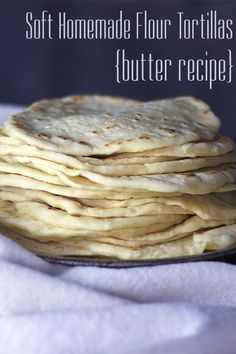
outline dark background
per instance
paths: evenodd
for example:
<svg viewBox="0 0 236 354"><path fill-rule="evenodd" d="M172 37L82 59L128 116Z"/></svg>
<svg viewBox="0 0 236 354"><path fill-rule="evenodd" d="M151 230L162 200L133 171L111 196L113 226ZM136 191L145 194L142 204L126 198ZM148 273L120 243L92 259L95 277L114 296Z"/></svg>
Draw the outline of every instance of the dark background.
<svg viewBox="0 0 236 354"><path fill-rule="evenodd" d="M115 71L116 49L125 48L129 57L136 58L142 53L152 53L154 57L189 58L204 57L204 51L209 50L209 56L224 57L227 49L233 49L233 60L235 66L235 41L236 35L234 23L234 38L230 40L194 40L176 41L176 33L172 30L169 39L161 41L155 40L65 40L27 40L24 35L27 28L25 21L25 15L26 11L32 11L35 17L40 17L42 10L47 10L56 18L59 11L66 11L69 18L118 18L120 8L126 17L133 18L136 11L148 10L149 14L154 18L174 18L177 11L184 11L189 18L199 18L200 14L210 10L218 10L219 18L232 18L236 23L236 1L230 1L68 1L0 1L0 102L7 103L27 104L39 99L72 94L104 94L126 96L145 100L182 95L193 95L208 102L223 121L222 132L236 139L236 119L235 115L236 93L235 72L233 82L229 84L221 83L214 84L213 90L209 90L207 83L196 83L186 82L178 83L174 75L170 77L167 83L163 82L116 83Z"/></svg>

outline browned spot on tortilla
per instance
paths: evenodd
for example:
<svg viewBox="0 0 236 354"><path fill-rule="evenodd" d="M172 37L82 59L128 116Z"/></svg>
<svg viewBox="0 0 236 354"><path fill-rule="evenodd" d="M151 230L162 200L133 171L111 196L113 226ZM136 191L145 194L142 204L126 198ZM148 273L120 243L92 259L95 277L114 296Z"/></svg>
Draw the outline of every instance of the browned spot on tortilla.
<svg viewBox="0 0 236 354"><path fill-rule="evenodd" d="M121 142L119 141L111 141L107 143L103 146L108 146L117 144L121 144Z"/></svg>
<svg viewBox="0 0 236 354"><path fill-rule="evenodd" d="M16 127L20 128L24 128L24 125L21 123L17 122L15 123Z"/></svg>
<svg viewBox="0 0 236 354"><path fill-rule="evenodd" d="M95 131L91 131L93 132L91 133L98 134L98 131L94 130Z"/></svg>
<svg viewBox="0 0 236 354"><path fill-rule="evenodd" d="M74 95L76 96L71 96L70 99L72 101L79 101L84 99L84 96L78 95Z"/></svg>
<svg viewBox="0 0 236 354"><path fill-rule="evenodd" d="M203 111L203 114L206 115L211 111L208 109L207 109Z"/></svg>
<svg viewBox="0 0 236 354"><path fill-rule="evenodd" d="M42 133L37 133L36 136L40 138L44 138L48 136Z"/></svg>
<svg viewBox="0 0 236 354"><path fill-rule="evenodd" d="M108 126L104 129L112 129L116 127L120 127L116 124L112 124L114 125Z"/></svg>
<svg viewBox="0 0 236 354"><path fill-rule="evenodd" d="M76 143L83 145L90 146L90 144L84 141L79 141Z"/></svg>
<svg viewBox="0 0 236 354"><path fill-rule="evenodd" d="M159 130L165 131L169 133L175 133L177 132L173 129L165 128L161 128L160 126Z"/></svg>
<svg viewBox="0 0 236 354"><path fill-rule="evenodd" d="M64 140L68 140L69 138L65 136L60 136L58 137Z"/></svg>
<svg viewBox="0 0 236 354"><path fill-rule="evenodd" d="M140 135L139 139L144 140L150 140L150 137L145 135L141 136Z"/></svg>

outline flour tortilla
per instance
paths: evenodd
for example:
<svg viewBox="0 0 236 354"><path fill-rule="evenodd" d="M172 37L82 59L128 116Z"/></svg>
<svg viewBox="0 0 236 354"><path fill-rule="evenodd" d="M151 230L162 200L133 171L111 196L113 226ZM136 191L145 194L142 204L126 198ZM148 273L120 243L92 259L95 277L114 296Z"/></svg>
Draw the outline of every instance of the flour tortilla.
<svg viewBox="0 0 236 354"><path fill-rule="evenodd" d="M75 198L69 197L68 196L69 200L81 203L86 206L91 207L100 207L108 209L115 208L126 208L136 206L140 206L151 203L157 203L157 201L156 197L152 198L133 198L121 200L111 199L97 199ZM42 192L40 191L21 188L7 187L0 187L3 192L10 192L16 196L18 196L13 200L16 201L24 201L28 200L25 195L28 195L28 191L30 191L35 193ZM45 192L49 195L50 193ZM21 196L19 194L20 192Z"/></svg>
<svg viewBox="0 0 236 354"><path fill-rule="evenodd" d="M236 152L232 152L224 155L212 157L189 158L183 159L153 162L148 162L144 160L142 164L129 164L111 165L111 166L104 164L103 160L94 159L86 158L88 159L79 162L83 165L80 169L72 168L74 169L69 168L62 164L47 160L32 157L8 156L4 156L3 159L9 163L18 163L34 168L42 170L43 172L47 172L53 175L57 175L57 171L61 171L64 175L73 176L79 176L81 173L81 169L83 169L100 174L110 176L127 176L148 174L182 172L190 171L207 167L213 167L222 164L236 162ZM93 160L95 160L97 165L93 165Z"/></svg>
<svg viewBox="0 0 236 354"><path fill-rule="evenodd" d="M53 195L49 193L41 191L26 190L18 188L9 188L0 190L0 199L10 201L39 201L47 204L53 207L66 211L71 215L81 215L101 218L108 217L127 217L143 215L170 214L190 215L194 214L198 215L201 219L208 220L222 220L227 221L236 219L236 192L215 193L204 195L186 195L164 198L162 197L146 199L134 199L123 201L101 200L82 200L84 199L75 200L61 196ZM127 204L130 200L130 205Z"/></svg>
<svg viewBox="0 0 236 354"><path fill-rule="evenodd" d="M158 174L138 176L128 176L116 177L106 176L84 170L80 170L80 176L86 179L82 179L79 177L69 177L62 173L53 169L46 168L48 172L55 173L63 183L65 185L80 189L87 189L89 192L94 190L104 192L103 189L111 190L111 192L116 190L137 191L152 191L158 193L172 193L179 194L183 193L192 194L204 194L217 191L221 188L230 184L234 187L236 180L236 164L228 164L217 167L214 167L210 169L204 169L196 171L181 173L175 173ZM10 168L7 163L4 171ZM94 183L89 186L89 181ZM29 173L27 177L33 177ZM23 168L21 165L18 170ZM29 190L34 188L28 187ZM14 168L10 171L14 172ZM49 174L46 178L50 178Z"/></svg>
<svg viewBox="0 0 236 354"><path fill-rule="evenodd" d="M145 158L152 157L164 157L169 156L179 158L193 157L214 156L219 156L227 153L235 149L235 145L233 141L228 137L220 136L215 139L211 141L191 142L180 145L172 146L133 153L121 153L114 156L108 157L106 159L107 161L116 159L118 160L122 160L130 158L139 157L147 157Z"/></svg>
<svg viewBox="0 0 236 354"><path fill-rule="evenodd" d="M61 179L54 175L54 176L47 173L43 171L20 164L14 163L7 163L0 159L0 172L7 173L17 174L22 175L27 177L31 177L37 180L57 185L65 185Z"/></svg>
<svg viewBox="0 0 236 354"><path fill-rule="evenodd" d="M87 241L81 240L79 245L74 246L66 244L68 240L62 239L58 242L51 241L46 243L28 239L23 237L11 227L11 232L14 236L9 236L27 248L41 255L61 256L70 255L85 255L103 257L109 257L121 259L144 259L163 258L183 256L196 254L200 254L205 250L216 250L221 249L235 245L236 239L236 224L224 226L205 231L198 232L191 236L185 236L179 240L169 241L161 244L149 246L137 247L114 245L107 243L102 243L101 240L97 241L93 240ZM6 223L8 218L4 216L9 208L5 207L0 209L0 215L2 219L0 218L1 227L4 227L4 223ZM39 230L39 224L41 230L44 231L42 222L35 221L37 225L36 229ZM28 248L29 244L36 244L38 248ZM18 220L22 221L24 218L20 217ZM47 224L45 228L51 228ZM30 225L31 231L33 230L32 225ZM29 228L29 223L25 223Z"/></svg>
<svg viewBox="0 0 236 354"><path fill-rule="evenodd" d="M110 245L108 244L81 242L81 246L95 255L103 256L127 260L132 259L156 259L201 254L205 251L212 250L218 250L227 248L236 245L236 224L216 228L214 232L209 233L209 231L198 233L192 236L181 238L183 239L162 243L164 244L141 247L138 249L132 249L127 247ZM76 246L75 251L76 253Z"/></svg>
<svg viewBox="0 0 236 354"><path fill-rule="evenodd" d="M231 184L227 184L220 188L219 188L217 192L223 193L225 192L232 191L236 190L236 183L229 183Z"/></svg>
<svg viewBox="0 0 236 354"><path fill-rule="evenodd" d="M223 226L202 232L202 231L194 233L193 237L193 241L196 242L203 242L206 244L207 250L212 251L227 248L236 245L236 224L231 224L233 225L229 225Z"/></svg>
<svg viewBox="0 0 236 354"><path fill-rule="evenodd" d="M85 238L82 230L78 237L75 236L81 231L75 228L75 235L68 238L67 229L61 229L61 237L55 237L49 230L53 228L51 225L33 217L28 214L24 207L23 208L19 208L20 203L5 203L5 208L0 213L0 223L2 226L9 227L16 230L22 230L24 235L30 238L37 239L38 230L41 230L39 239L44 241L59 240L65 244L82 247L88 243L98 242L104 244L118 245L128 247L135 248L143 246L152 245L177 239L182 238L187 235L192 234L194 231L222 225L223 222L212 220L203 220L197 216L190 217L176 225L173 226L165 230L149 234L132 236L124 234L119 236L114 237L110 235L104 235L96 234L96 236L87 235ZM56 233L60 227L56 226ZM1 206L4 206L4 202L1 202ZM34 233L36 227L36 235ZM63 231L65 231L64 237L63 235Z"/></svg>
<svg viewBox="0 0 236 354"><path fill-rule="evenodd" d="M236 242L236 224L233 225L220 227L207 231L197 233L192 236L185 237L181 239L163 243L159 245L142 247L136 250L126 247L103 244L97 242L82 244L81 247L66 245L61 242L52 242L44 243L29 239L12 233L8 236L16 241L26 248L40 255L56 257L71 256L83 256L106 257L114 259L132 260L172 258L201 254L205 251L213 251L220 250L235 246Z"/></svg>
<svg viewBox="0 0 236 354"><path fill-rule="evenodd" d="M124 246L126 247L137 248L149 245L153 245L174 240L179 239L192 234L196 231L215 227L220 226L226 224L222 221L210 220L203 220L197 216L192 216L180 223L172 226L169 229L158 232L142 235L132 237L124 235L117 237L108 237L110 236L91 238L92 237L80 238L75 238L65 240L67 241L62 240L65 244L74 245L74 246L78 245L79 246L84 244L80 242L87 241L93 242L94 241L107 244Z"/></svg>
<svg viewBox="0 0 236 354"><path fill-rule="evenodd" d="M157 197L154 198L132 198L124 200L100 199L90 199L82 198L81 197L80 202L84 205L92 207L100 207L108 209L114 208L118 208L122 207L126 208L134 206L140 206L151 203L155 203L158 201Z"/></svg>
<svg viewBox="0 0 236 354"><path fill-rule="evenodd" d="M74 157L66 155L62 153L58 153L51 151L42 150L34 146L22 145L22 141L18 147L6 140L4 144L0 142L0 155L10 155L27 158L34 157L58 163L70 168L79 169L84 168L84 164L99 165L123 165L149 163L167 161L190 157L200 157L219 156L224 155L235 150L235 146L232 140L226 137L219 137L215 140L207 142L189 143L177 146L162 148L154 150L131 153L126 153L109 156L101 159L88 157Z"/></svg>
<svg viewBox="0 0 236 354"><path fill-rule="evenodd" d="M107 237L123 237L123 235L130 238L151 233L167 230L175 224L174 222L170 222L159 224L151 224L147 226L136 228L129 228L115 229L107 231L103 231L83 229L67 229L45 223L25 213L23 209L17 209L14 203L10 202L0 201L0 225L31 238L45 242L52 240L79 238L88 237L92 238ZM187 217L183 215L179 222L184 221Z"/></svg>
<svg viewBox="0 0 236 354"><path fill-rule="evenodd" d="M176 173L160 174L137 176L132 176L112 177L106 176L83 170L81 171L81 175L95 183L101 184L113 188L132 190L139 189L161 193L197 194L205 194L217 191L219 189L229 184L233 186L236 182L236 164L227 164L221 166L189 172L181 173ZM59 178L64 178L62 174L58 173Z"/></svg>
<svg viewBox="0 0 236 354"><path fill-rule="evenodd" d="M52 256L59 257L60 253L63 257L63 253L65 253L68 251L68 247L58 242L48 241L50 242L45 243L32 239L28 238L25 236L14 231L15 230L4 228L5 227L0 227L0 232L9 238L16 242L24 248L40 256ZM79 249L81 250L81 254L83 254L83 256L93 256L91 252L81 248L77 247L79 253Z"/></svg>
<svg viewBox="0 0 236 354"><path fill-rule="evenodd" d="M83 216L78 216L80 217L69 215L64 211L51 207L41 203L35 202L16 202L14 206L18 209L23 208L25 213L29 215L50 225L59 226L63 228L76 229L83 229L103 231L108 231L113 229L117 229L146 226L151 224L172 222L177 223L182 219L182 215L175 214L169 215L170 214L150 215L143 215L135 217L111 218L99 218Z"/></svg>
<svg viewBox="0 0 236 354"><path fill-rule="evenodd" d="M11 163L19 163L27 165L45 171L45 167L48 173L53 174L58 170L68 175L74 176L78 175L79 171L82 169L87 169L91 168L92 170L98 167L91 165L84 158L77 158L60 153L49 151L42 150L32 146L23 146L1 145L0 143L0 155L2 160ZM173 159L169 157L162 157L158 158L154 157L155 160L164 161ZM106 160L93 159L89 159L89 161L96 161L96 163ZM103 168L106 172L106 165L102 166L97 166ZM115 171L116 167L110 166L109 169L113 168ZM122 169L125 169L126 165L123 165ZM140 165L139 168L144 169ZM110 162L109 160L108 166Z"/></svg>
<svg viewBox="0 0 236 354"><path fill-rule="evenodd" d="M102 198L118 200L123 200L133 198L145 198L154 197L158 195L164 195L161 193L157 193L137 190L133 191L109 190L101 190L94 188L87 188L80 183L80 188L78 183L77 188L62 186L54 185L27 177L13 174L0 173L0 187L10 187L28 189L43 191L58 195L65 196L73 198L84 198L95 199Z"/></svg>
<svg viewBox="0 0 236 354"><path fill-rule="evenodd" d="M119 200L133 198L142 198L168 195L171 196L183 194L206 194L219 191L228 185L234 190L236 189L236 164L230 164L213 168L196 171L190 173L166 174L138 176L111 177L99 175L88 171L81 171L81 175L96 184L108 187L107 190L100 189L97 185L91 186L81 183L80 177L70 177L70 182L72 187L54 185L31 178L13 174L6 174L0 173L0 187L18 187L26 189L41 190L60 195L81 198L91 198L95 199L100 198L115 199ZM66 176L58 172L58 175L62 181ZM66 181L69 183L69 176ZM229 186L226 190L229 191Z"/></svg>
<svg viewBox="0 0 236 354"><path fill-rule="evenodd" d="M158 201L172 206L179 206L185 210L197 215L203 219L208 220L234 220L236 217L236 191L221 193L214 193L206 195L184 195L175 197L163 198L158 198Z"/></svg>
<svg viewBox="0 0 236 354"><path fill-rule="evenodd" d="M155 202L154 202L136 206L126 207L110 208L110 209L102 207L102 200L99 207L91 207L84 205L78 200L74 200L42 191L38 191L28 190L17 188L19 189L5 190L0 188L0 199L3 200L15 202L18 201L36 201L42 202L56 208L63 210L67 212L71 215L79 215L90 216L99 218L120 217L132 217L144 215L176 214L185 215L192 213L185 210L178 206L170 206L163 203L158 203L157 199Z"/></svg>
<svg viewBox="0 0 236 354"><path fill-rule="evenodd" d="M209 140L216 138L220 125L220 121L211 111L208 105L203 102L192 97L181 97L172 99L152 101L124 107L122 102L118 100L118 104L110 105L111 98L95 96L87 96L83 97L68 97L63 99L43 101L35 104L23 112L9 118L3 127L7 135L24 141L28 144L50 151L55 151L78 156L107 155L124 152L138 152L168 146L179 145L190 142Z"/></svg>
<svg viewBox="0 0 236 354"><path fill-rule="evenodd" d="M0 128L0 144L3 145L16 145L16 146L25 144L22 140L10 137L5 133L4 132L1 126Z"/></svg>

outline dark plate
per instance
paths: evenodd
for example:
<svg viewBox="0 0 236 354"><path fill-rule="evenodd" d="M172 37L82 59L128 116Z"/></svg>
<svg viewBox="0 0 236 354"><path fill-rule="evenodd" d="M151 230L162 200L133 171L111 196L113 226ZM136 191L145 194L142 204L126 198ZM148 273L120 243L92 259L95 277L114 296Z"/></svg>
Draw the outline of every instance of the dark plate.
<svg viewBox="0 0 236 354"><path fill-rule="evenodd" d="M211 261L228 262L226 263L236 264L236 247L225 250L214 252L208 252L202 255L198 256L190 256L174 258L170 258L153 260L120 260L100 258L84 257L66 257L62 258L46 257L41 257L45 260L51 263L59 264L69 266L92 266L108 268L127 268L136 267L151 266L169 264L184 263L188 262Z"/></svg>

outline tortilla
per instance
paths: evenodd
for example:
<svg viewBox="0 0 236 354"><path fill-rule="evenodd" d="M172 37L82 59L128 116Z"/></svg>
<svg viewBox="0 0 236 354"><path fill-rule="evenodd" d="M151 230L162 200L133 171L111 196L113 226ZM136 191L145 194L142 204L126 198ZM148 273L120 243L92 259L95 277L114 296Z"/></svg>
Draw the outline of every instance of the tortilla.
<svg viewBox="0 0 236 354"><path fill-rule="evenodd" d="M151 162L144 158L139 157L135 158L137 163L126 163L127 161L123 164L113 164L109 165L109 162L118 160L112 160L105 164L103 160L87 158L76 162L75 165L82 165L78 168L69 168L61 163L60 164L53 161L32 157L10 156L6 155L1 158L9 163L19 163L29 167L39 169L45 172L47 172L53 175L57 175L57 170L68 176L81 176L81 170L85 170L108 176L128 176L150 174L156 174L191 171L207 167L216 166L223 164L236 162L236 152L232 152L227 154L219 156L211 157L188 158L173 160L166 158L166 161Z"/></svg>
<svg viewBox="0 0 236 354"><path fill-rule="evenodd" d="M172 222L177 223L182 220L182 215L174 214L168 215L170 214L143 215L134 217L112 218L99 218L83 216L75 216L69 215L65 212L38 202L15 202L15 207L18 209L23 208L25 213L31 216L48 224L71 229L84 229L102 231L106 231L114 229L118 229L134 227L140 227L149 225L157 223L163 223Z"/></svg>
<svg viewBox="0 0 236 354"><path fill-rule="evenodd" d="M166 230L176 224L173 222L151 224L137 228L130 228L114 229L106 231L91 230L85 229L69 229L47 224L25 213L19 208L17 209L14 203L0 201L1 208L0 211L0 222L1 226L13 230L29 237L43 242L51 240L55 240L71 238L78 238L89 237L93 238L106 237L121 237L124 235L127 237L132 237ZM184 215L178 219L180 223L188 217Z"/></svg>
<svg viewBox="0 0 236 354"><path fill-rule="evenodd" d="M47 192L22 189L21 188L6 190L3 188L0 192L0 200L16 202L33 201L39 202L38 201L58 209L64 210L71 215L82 215L100 218L119 217L131 217L145 215L175 214L186 215L192 213L186 210L185 210L178 206L170 206L164 203L159 203L157 199L153 202L136 206L111 208L103 208L103 201L100 202L100 206L96 207L92 207L85 205L79 200L74 200L65 197L52 194Z"/></svg>
<svg viewBox="0 0 236 354"><path fill-rule="evenodd" d="M205 194L217 191L219 189L229 184L233 185L236 181L236 164L228 164L224 165L221 165L217 167L205 169L182 173L154 174L150 175L134 176L110 177L83 170L81 171L80 175L88 179L93 182L115 189L131 190L140 189L160 193L199 194ZM65 181L63 174L58 172L58 176ZM76 186L76 180L70 179L73 183L73 186Z"/></svg>
<svg viewBox="0 0 236 354"><path fill-rule="evenodd" d="M19 235L12 232L7 235L16 241L26 248L40 255L56 257L71 256L95 256L97 257L128 260L132 260L172 258L187 256L197 255L201 254L205 251L213 251L225 249L233 246L236 242L236 224L221 227L195 234L181 239L163 243L159 245L142 247L142 248L134 250L127 247L117 246L106 244L94 243L81 243L81 245L75 247L58 242L53 242L43 243Z"/></svg>
<svg viewBox="0 0 236 354"><path fill-rule="evenodd" d="M102 189L100 190L92 186L80 183L76 188L66 186L62 186L54 185L41 181L31 178L14 174L8 174L0 173L0 187L11 187L44 191L54 194L74 198L88 198L95 199L102 198L119 200L123 200L133 198L144 198L155 197L157 194L153 192L149 192L136 190L132 192L126 191L106 189ZM163 195L162 193L158 193L158 195Z"/></svg>
<svg viewBox="0 0 236 354"><path fill-rule="evenodd" d="M234 220L236 217L236 192L217 193L213 193L205 195L196 195L192 196L188 195L184 195L175 197L163 198L158 198L158 201L172 206L178 206L182 208L187 211L197 215L201 218L207 220Z"/></svg>
<svg viewBox="0 0 236 354"><path fill-rule="evenodd" d="M220 121L211 111L208 105L203 102L192 97L182 97L171 99L154 101L132 105L124 106L123 101L117 100L114 105L114 100L110 98L97 96L71 97L55 100L42 101L33 105L23 112L9 118L4 126L4 131L11 137L19 139L31 145L36 146L45 150L61 152L66 154L78 156L105 155L124 152L139 152L168 146L179 145L190 142L209 140L216 138L220 125Z"/></svg>
<svg viewBox="0 0 236 354"><path fill-rule="evenodd" d="M142 157L164 157L169 156L179 158L210 156L219 156L227 153L235 149L235 145L233 141L228 137L223 136L219 136L215 139L210 141L192 142L179 145L165 147L163 148L159 148L146 151L139 152L133 153L121 153L111 157L107 157L106 160L114 159L118 159L118 160L127 158Z"/></svg>
<svg viewBox="0 0 236 354"><path fill-rule="evenodd" d="M60 99L46 100L36 103L23 112L9 118L0 131L0 227L11 238L40 255L62 257L72 256L130 260L165 258L200 254L233 246L236 242L236 158L235 145L230 138L219 136L220 121L205 103L192 97L183 97L142 103L135 101L103 96L72 96Z"/></svg>

